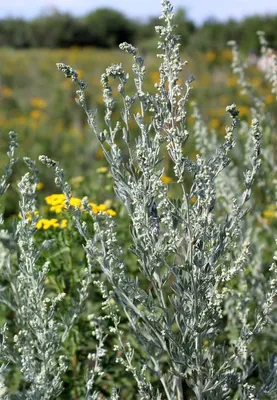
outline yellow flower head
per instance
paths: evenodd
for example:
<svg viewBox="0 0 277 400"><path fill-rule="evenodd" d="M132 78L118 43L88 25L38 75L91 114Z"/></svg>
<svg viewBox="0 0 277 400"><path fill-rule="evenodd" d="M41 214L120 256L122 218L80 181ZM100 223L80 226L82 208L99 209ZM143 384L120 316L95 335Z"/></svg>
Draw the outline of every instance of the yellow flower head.
<svg viewBox="0 0 277 400"><path fill-rule="evenodd" d="M98 173L102 173L103 174L108 172L108 168L106 167L100 167L96 169L97 174Z"/></svg>
<svg viewBox="0 0 277 400"><path fill-rule="evenodd" d="M46 108L47 104L45 100L41 98L37 97L36 97L31 100L31 104L33 108L39 108L41 109Z"/></svg>
<svg viewBox="0 0 277 400"><path fill-rule="evenodd" d="M173 180L171 177L164 175L161 177L161 181L166 184L168 184L172 182Z"/></svg>
<svg viewBox="0 0 277 400"><path fill-rule="evenodd" d="M67 219L62 219L61 224L60 222L60 227L61 229L65 229L67 227L68 221Z"/></svg>
<svg viewBox="0 0 277 400"><path fill-rule="evenodd" d="M263 213L264 214L262 214L264 218L269 219L275 219L277 218L276 207L274 204L269 204L266 209Z"/></svg>
<svg viewBox="0 0 277 400"><path fill-rule="evenodd" d="M229 76L227 79L227 84L229 87L233 87L237 85L237 78L233 76Z"/></svg>
<svg viewBox="0 0 277 400"><path fill-rule="evenodd" d="M108 214L112 216L116 216L117 213L113 210L112 209L108 209L106 212L106 214Z"/></svg>
<svg viewBox="0 0 277 400"><path fill-rule="evenodd" d="M59 224L57 219L41 219L37 222L36 227L38 229L42 229L47 230L52 227L55 228L59 227Z"/></svg>
<svg viewBox="0 0 277 400"><path fill-rule="evenodd" d="M268 95L265 99L265 103L267 104L271 104L275 102L276 100L276 96L272 93Z"/></svg>
<svg viewBox="0 0 277 400"><path fill-rule="evenodd" d="M30 115L31 119L36 120L40 119L42 116L43 115L40 109L35 109L31 111Z"/></svg>
<svg viewBox="0 0 277 400"><path fill-rule="evenodd" d="M44 188L44 183L42 182L38 182L37 186L37 190L40 190Z"/></svg>
<svg viewBox="0 0 277 400"><path fill-rule="evenodd" d="M4 97L11 97L13 94L13 90L10 88L6 86L2 86L2 93Z"/></svg>
<svg viewBox="0 0 277 400"><path fill-rule="evenodd" d="M210 124L211 128L215 129L219 128L220 124L220 122L217 118L213 118L212 120L211 118Z"/></svg>
<svg viewBox="0 0 277 400"><path fill-rule="evenodd" d="M29 221L32 221L33 217L33 216L37 216L39 213L38 211L34 211L32 214L32 212L28 212L26 216ZM22 216L20 212L18 215L18 216L21 220L22 218Z"/></svg>
<svg viewBox="0 0 277 400"><path fill-rule="evenodd" d="M64 204L65 196L64 194L53 194L46 197L45 196L45 200L48 205L54 206L58 205L62 205Z"/></svg>
<svg viewBox="0 0 277 400"><path fill-rule="evenodd" d="M64 205L54 205L50 207L50 211L57 213L55 214L60 214L63 210L64 209Z"/></svg>
<svg viewBox="0 0 277 400"><path fill-rule="evenodd" d="M192 205L197 201L197 197L195 196L193 197L191 197L190 200L190 204L192 204Z"/></svg>
<svg viewBox="0 0 277 400"><path fill-rule="evenodd" d="M80 209L81 205L81 199L74 197L73 196L70 200L70 205L74 207L79 207Z"/></svg>
<svg viewBox="0 0 277 400"><path fill-rule="evenodd" d="M98 211L102 211L102 212L106 211L108 207L107 206L106 204L101 204L97 206L98 210Z"/></svg>
<svg viewBox="0 0 277 400"><path fill-rule="evenodd" d="M216 60L217 55L216 54L214 51L208 51L206 54L206 58L207 62L210 62L211 63Z"/></svg>

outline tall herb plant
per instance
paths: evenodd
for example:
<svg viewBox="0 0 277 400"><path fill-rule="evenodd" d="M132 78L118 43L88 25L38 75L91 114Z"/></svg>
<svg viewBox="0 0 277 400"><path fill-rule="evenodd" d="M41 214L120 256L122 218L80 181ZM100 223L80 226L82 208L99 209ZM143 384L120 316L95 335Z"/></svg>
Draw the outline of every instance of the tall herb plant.
<svg viewBox="0 0 277 400"><path fill-rule="evenodd" d="M179 50L180 44L174 30L172 6L168 0L162 0L162 26L155 27L159 37L160 79L154 95L144 91L143 83L146 70L143 59L136 48L126 42L119 46L135 60L132 68L136 93L128 94L129 74L125 72L121 64L112 64L102 76L106 129L98 131L96 120L96 111L89 108L85 98L86 84L72 67L60 63L56 66L77 85L77 102L85 111L90 125L101 145L113 176L115 193L125 208L130 220L130 237L132 244L129 250L135 256L137 271L135 278L130 274L123 248L118 240L116 222L108 215L94 213L86 197L79 208L71 205L72 191L59 164L45 156L40 157L41 162L54 170L56 184L63 192L66 198L65 205L84 244L87 262L74 310L63 318L64 324L58 323L55 309L66 293L49 299L44 294L44 283L48 268L37 263L41 252L47 250L51 243L45 242L41 248L36 248L34 239L37 217L35 213L35 189L37 170L32 160L25 160L31 172L24 176L19 185L22 198L20 205L21 221L16 228L15 241L18 245L18 257L15 270L5 274L11 285L12 306L20 330L14 338L16 345L13 351L8 349L5 328L2 332L2 355L6 360L1 369L3 376L9 362L17 363L28 386L13 396L4 393L5 398L48 399L56 398L62 392L62 376L66 368L65 361L61 353L61 343L65 341L94 283L102 293L105 316L91 314L90 319L98 344L95 352L88 355L93 367L88 371L85 398L94 400L102 398L94 383L105 374L103 364L107 334L116 335L117 361L132 375L137 384L137 399L153 399L182 400L186 398L205 399L254 399L273 398L277 385L275 356L267 355L270 360L268 369L262 363L258 369L253 341L271 322L277 286L275 254L258 301L248 298L245 274L251 262L250 242L243 221L249 211L247 207L254 182L260 168L261 130L259 120L253 115L252 124L247 129L251 143L244 172L243 191L239 193L238 176L232 174L236 197L230 189L225 191L222 179L231 163L230 153L235 146L235 135L239 128L239 111L234 103L226 108L230 120L223 142L212 147L205 139L202 149L200 137L206 132L198 112L195 107L198 154L195 161L186 154L188 103L194 78L188 78L183 87L178 80L186 63L181 61ZM176 198L169 197L167 185L162 182L164 153L170 157L175 178ZM141 348L139 362L135 361L136 348L133 342L126 340L121 328L120 310L124 311L132 334ZM113 111L117 100L122 103L121 120L114 122ZM134 137L130 128L130 119L135 120L140 132ZM236 329L232 336L228 336L228 319L233 321ZM120 387L114 386L111 399L120 399ZM103 279L95 279L92 273L100 267ZM116 96L111 85L111 79L118 82ZM134 113L133 109L138 103L141 111ZM84 212L90 216L91 222L83 218ZM244 290L239 286L240 279L245 285Z"/></svg>

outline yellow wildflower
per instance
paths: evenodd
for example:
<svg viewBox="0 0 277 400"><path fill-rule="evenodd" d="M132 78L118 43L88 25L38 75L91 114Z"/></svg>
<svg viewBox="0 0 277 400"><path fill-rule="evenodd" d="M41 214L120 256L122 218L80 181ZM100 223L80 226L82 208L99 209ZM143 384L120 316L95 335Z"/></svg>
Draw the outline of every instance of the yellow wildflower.
<svg viewBox="0 0 277 400"><path fill-rule="evenodd" d="M191 115L187 118L187 122L190 124L193 124L195 122L195 118Z"/></svg>
<svg viewBox="0 0 277 400"><path fill-rule="evenodd" d="M54 205L50 207L50 211L55 212L57 214L61 213L65 207L63 206L65 205Z"/></svg>
<svg viewBox="0 0 277 400"><path fill-rule="evenodd" d="M45 100L41 98L37 97L36 97L31 100L31 104L33 108L37 108L41 109L46 108L47 104Z"/></svg>
<svg viewBox="0 0 277 400"><path fill-rule="evenodd" d="M7 124L8 120L5 118L0 117L0 126L3 126Z"/></svg>
<svg viewBox="0 0 277 400"><path fill-rule="evenodd" d="M65 195L63 194L53 194L46 197L45 198L46 203L49 205L63 205L65 199Z"/></svg>
<svg viewBox="0 0 277 400"><path fill-rule="evenodd" d="M51 223L51 225L55 228L59 227L59 224L57 219L50 219Z"/></svg>
<svg viewBox="0 0 277 400"><path fill-rule="evenodd" d="M168 184L172 182L173 180L171 177L164 175L161 177L161 181L166 184Z"/></svg>
<svg viewBox="0 0 277 400"><path fill-rule="evenodd" d="M155 71L151 73L151 79L154 84L157 83L161 82L160 81L160 73L157 71Z"/></svg>
<svg viewBox="0 0 277 400"><path fill-rule="evenodd" d="M106 204L101 204L97 206L98 210L98 211L102 211L102 212L106 211L108 207L107 206Z"/></svg>
<svg viewBox="0 0 277 400"><path fill-rule="evenodd" d="M44 188L44 183L42 182L38 182L37 186L37 190L40 190Z"/></svg>
<svg viewBox="0 0 277 400"><path fill-rule="evenodd" d="M36 225L36 228L40 230L40 229L47 230L50 228L56 228L60 227L61 229L65 229L67 226L68 221L65 219L62 220L60 224L56 218L49 219L43 218L39 220Z"/></svg>
<svg viewBox="0 0 277 400"><path fill-rule="evenodd" d="M266 210L265 212L264 210L263 216L266 218L276 218L277 216L275 211L271 210Z"/></svg>
<svg viewBox="0 0 277 400"><path fill-rule="evenodd" d="M32 214L32 212L28 212L26 216L29 221L32 221L32 217L33 215L36 216L40 213L38 211L34 211ZM21 220L22 218L22 216L20 212L18 215L18 216Z"/></svg>
<svg viewBox="0 0 277 400"><path fill-rule="evenodd" d="M98 213L98 208L96 204L92 202L89 202L90 207L91 205L92 211L95 215L96 214Z"/></svg>
<svg viewBox="0 0 277 400"><path fill-rule="evenodd" d="M107 211L106 209L106 214L108 214L112 216L116 216L117 214L114 210L110 209L108 209Z"/></svg>
<svg viewBox="0 0 277 400"><path fill-rule="evenodd" d="M268 95L265 99L265 103L267 104L271 104L275 102L276 101L276 97L275 95L271 93L271 94Z"/></svg>
<svg viewBox="0 0 277 400"><path fill-rule="evenodd" d="M37 222L36 227L38 229L42 229L47 230L52 227L55 228L59 227L59 224L57 219L41 219Z"/></svg>
<svg viewBox="0 0 277 400"><path fill-rule="evenodd" d="M81 203L81 199L73 197L70 199L70 205L74 207L79 207L80 209Z"/></svg>
<svg viewBox="0 0 277 400"><path fill-rule="evenodd" d="M37 109L35 109L31 111L30 115L31 119L37 120L41 118L42 114L41 110Z"/></svg>
<svg viewBox="0 0 277 400"><path fill-rule="evenodd" d="M220 124L220 122L217 118L213 118L212 120L211 118L210 124L211 128L215 129L219 128Z"/></svg>
<svg viewBox="0 0 277 400"><path fill-rule="evenodd" d="M99 173L103 173L103 174L108 172L108 168L106 167L100 167L96 169L96 172Z"/></svg>
<svg viewBox="0 0 277 400"><path fill-rule="evenodd" d="M237 85L237 81L236 77L232 76L231 76L227 78L227 86L229 87L233 87Z"/></svg>
<svg viewBox="0 0 277 400"><path fill-rule="evenodd" d="M251 84L252 85L257 88L260 88L263 83L263 80L259 77L254 77L254 78L249 80Z"/></svg>
<svg viewBox="0 0 277 400"><path fill-rule="evenodd" d="M95 153L97 159L99 160L103 159L104 156L102 148L101 147L96 151L96 155Z"/></svg>
<svg viewBox="0 0 277 400"><path fill-rule="evenodd" d="M233 58L232 51L231 49L226 49L222 51L220 55L220 58L224 61L232 61Z"/></svg>
<svg viewBox="0 0 277 400"><path fill-rule="evenodd" d="M13 90L10 88L6 86L3 86L2 89L2 93L4 97L11 97L13 94Z"/></svg>
<svg viewBox="0 0 277 400"><path fill-rule="evenodd" d="M249 107L243 106L241 106L237 109L239 109L239 115L240 117L244 116L248 116L250 113Z"/></svg>
<svg viewBox="0 0 277 400"><path fill-rule="evenodd" d="M97 213L101 212L105 214L108 214L115 217L116 213L114 210L110 209L108 209L108 205L110 205L111 201L110 200L106 202L109 204L101 204L98 205L92 202L89 202L89 204L91 207L94 214L99 214Z"/></svg>
<svg viewBox="0 0 277 400"><path fill-rule="evenodd" d="M270 204L263 213L264 214L262 214L265 219L275 219L277 218L276 207L274 204Z"/></svg>
<svg viewBox="0 0 277 400"><path fill-rule="evenodd" d="M216 53L213 51L208 51L206 54L206 58L207 62L211 62L215 61L216 57Z"/></svg>
<svg viewBox="0 0 277 400"><path fill-rule="evenodd" d="M65 229L67 226L68 220L66 219L62 219L61 224L60 222L60 227L61 229Z"/></svg>
<svg viewBox="0 0 277 400"><path fill-rule="evenodd" d="M45 229L45 230L50 228L50 224L51 225L48 219L42 219L38 221L36 225L36 228L39 229Z"/></svg>

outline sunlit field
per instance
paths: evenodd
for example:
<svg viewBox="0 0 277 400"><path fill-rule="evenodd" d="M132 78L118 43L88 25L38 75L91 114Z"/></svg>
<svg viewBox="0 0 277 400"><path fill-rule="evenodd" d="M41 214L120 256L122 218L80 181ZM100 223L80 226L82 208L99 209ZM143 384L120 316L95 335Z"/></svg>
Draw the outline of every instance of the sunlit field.
<svg viewBox="0 0 277 400"><path fill-rule="evenodd" d="M101 75L109 64L122 62L126 72L130 72L129 89L131 95L134 90L131 67L133 59L119 50L106 51L93 48L72 48L68 50L43 50L39 49L26 51L7 49L0 49L2 62L0 66L0 116L1 148L3 152L7 145L7 134L11 129L18 133L20 145L19 154L36 159L42 153L60 161L69 178L84 177L93 185L97 180L102 179L97 172L97 168L106 166L102 152L86 121L86 117L74 101L76 88L72 82L63 78L56 68L56 62L62 62L70 65L78 71L79 77L89 84L87 92L89 106L97 108L99 127L104 128L102 90L100 81ZM209 130L215 130L218 135L224 135L227 118L225 107L235 101L240 111L240 118L249 122L251 118L250 113L251 101L247 95L241 95L237 80L231 70L232 54L230 48L225 50L217 55L213 50L204 54L198 53L182 56L188 63L181 76L182 83L194 76L193 88L190 99L196 101ZM276 109L275 99L257 66L250 66L249 71L250 82L261 96L273 116ZM145 54L145 62L147 69L144 90L154 94L154 85L159 81L158 60L154 54ZM40 187L43 193L49 194L53 187L42 171L43 181ZM189 104L187 122L189 131L193 129L194 117ZM195 156L192 133L188 147L191 157ZM115 121L120 119L120 98L113 116ZM134 120L129 124L131 129L136 130L136 124ZM133 107L134 114L140 109L138 105ZM7 207L13 212L10 202ZM1 166L6 161L2 157ZM19 168L19 163L16 172L20 174ZM100 196L98 191L93 196ZM114 84L115 90L118 84ZM170 174L170 168L166 173Z"/></svg>

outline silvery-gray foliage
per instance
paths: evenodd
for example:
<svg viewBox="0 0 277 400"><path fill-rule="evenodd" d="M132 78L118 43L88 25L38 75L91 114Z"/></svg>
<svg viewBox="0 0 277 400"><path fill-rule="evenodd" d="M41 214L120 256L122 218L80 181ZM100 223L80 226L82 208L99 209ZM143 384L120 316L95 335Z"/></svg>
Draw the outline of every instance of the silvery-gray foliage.
<svg viewBox="0 0 277 400"><path fill-rule="evenodd" d="M39 172L33 160L25 158L25 162L30 171L24 175L18 185L19 192L21 197L19 204L20 210L20 218L15 230L12 234L1 230L1 241L3 245L3 251L1 251L1 278L10 283L9 287L5 286L0 288L0 302L8 307L13 311L18 333L13 336L13 347L8 344L11 338L6 324L1 331L0 357L1 361L0 380L0 389L1 399L19 399L46 400L55 399L63 391L63 375L67 368L66 360L61 350L62 344L67 337L77 317L81 312L82 306L88 294L87 287L93 278L93 274L85 272L82 280L77 298L73 301L72 308L67 315L62 315L59 309L59 303L65 298L65 293L61 293L56 296L48 297L45 292L45 282L50 266L48 262L42 265L39 259L42 252L49 251L53 241L47 239L38 247L35 240L36 224L38 220L37 209L36 188L39 181L38 176ZM16 365L20 370L23 379L26 383L25 388L9 396L5 381L5 377L12 365ZM11 169L15 161L14 150L17 146L16 135L10 132L10 149L8 153L10 160L10 166L5 168L5 175L1 178L2 195L8 186L7 181L11 173Z"/></svg>
<svg viewBox="0 0 277 400"><path fill-rule="evenodd" d="M237 77L239 86L241 89L241 93L247 95L251 102L251 113L260 121L262 132L264 145L262 149L262 154L263 168L259 173L264 174L259 176L262 178L258 180L258 184L264 187L265 192L267 189L264 184L265 180L263 175L273 172L274 176L276 173L276 162L275 153L272 149L272 133L275 129L272 118L266 110L264 99L257 93L257 91L249 81L247 74L247 67L240 56L238 46L235 41L231 41L227 44L231 45L233 56L232 69L235 76ZM267 80L271 83L272 89L272 93L276 93L276 85L277 69L276 58L274 55L274 68L272 71L265 74ZM258 32L261 46L261 52L263 55L272 54L272 50L269 48L263 32ZM251 143L249 140L246 144L244 155L244 160L248 160L249 154L251 150ZM240 135L245 135L246 128L246 124L245 122L240 130Z"/></svg>
<svg viewBox="0 0 277 400"><path fill-rule="evenodd" d="M4 194L9 187L8 180L12 173L12 169L17 160L15 156L15 151L18 146L17 140L17 136L15 132L11 131L9 134L10 143L9 141L9 149L7 153L9 160L9 165L4 167L4 173L1 178L0 183L0 197ZM1 271L9 261L9 256L10 252L9 249L13 247L14 243L13 239L7 230L1 229L0 232L0 267ZM8 390L5 384L5 377L8 364L7 360L2 360L0 371L0 397L5 398ZM0 347L1 351L7 350L5 333L6 327L4 327L0 332ZM4 221L1 214L0 219L0 224L2 225Z"/></svg>
<svg viewBox="0 0 277 400"><path fill-rule="evenodd" d="M17 136L15 132L11 131L9 134L9 149L7 153L9 160L9 164L4 166L4 173L0 179L0 196L2 196L7 190L9 186L8 180L12 173L12 169L14 165L17 161L17 157L15 157L15 151L18 146L17 140ZM6 229L1 229L0 232L0 272L6 263L9 253L9 248L15 248L15 243L12 237ZM0 217L0 225L3 225L3 219L1 214Z"/></svg>
<svg viewBox="0 0 277 400"><path fill-rule="evenodd" d="M17 159L15 156L15 151L18 146L17 140L17 136L15 132L11 131L9 134L10 141L9 144L9 149L7 153L7 154L9 158L9 164L4 167L4 173L0 179L0 196L2 196L8 188L9 186L7 182L12 172L13 165L16 163Z"/></svg>
<svg viewBox="0 0 277 400"><path fill-rule="evenodd" d="M206 132L199 113L195 107L196 122L195 131L198 154L195 162L190 159L185 145L190 136L186 126L188 102L193 80L188 78L183 88L177 79L185 64L180 59L178 38L174 33L172 6L168 0L162 0L162 26L155 27L159 36L160 78L155 94L146 93L143 84L146 68L136 48L125 42L119 47L134 58L133 70L136 93L127 95L127 87L130 77L120 64L111 64L102 76L106 129L99 131L96 124L96 112L87 106L85 96L86 84L72 67L59 63L58 68L78 86L77 101L87 114L88 122L99 141L110 167L116 194L125 207L130 219L131 252L136 256L139 273L135 279L130 274L117 235L116 222L108 215L94 214L86 197L82 202L82 209L70 205L71 189L59 164L45 156L40 157L41 162L54 170L56 184L66 196L66 207L72 215L74 224L83 240L88 264L81 282L78 300L69 316L58 317L56 310L63 294L50 299L44 294L44 282L49 267L47 263L41 267L38 261L42 250L47 250L52 242L45 241L41 248L37 248L34 237L37 218L35 189L38 181L38 172L33 161L25 159L30 172L24 175L18 186L21 195L20 208L21 219L17 225L15 236L17 255L11 250L6 260L5 277L10 283L10 297L1 291L1 300L15 311L19 330L12 350L7 344L7 326L1 330L1 345L0 394L4 399L55 399L62 390L62 375L66 369L66 362L60 353L62 342L67 336L87 297L92 281L101 290L106 316L89 315L89 322L98 343L94 354L88 354L88 358L94 362L87 375L85 400L98 400L101 396L95 388L95 380L105 373L102 362L106 354L105 345L107 334L116 336L118 343L113 350L119 354L117 359L133 376L137 384L138 398L146 400L183 400L188 387L191 391L191 397L200 400L243 399L263 399L265 395L273 395L277 388L276 356L269 356L269 366L265 372L261 366L255 383L251 378L257 367L254 352L250 348L254 337L270 324L270 317L277 289L276 270L276 253L268 273L270 277L266 290L257 293L255 314L251 313L245 268L254 265L251 256L251 234L243 229L243 221L247 213L252 187L260 167L261 127L255 113L250 127L243 125L244 133L248 132L249 137L243 182L239 183L237 171L233 169L229 191L224 191L224 181L231 166L230 152L235 148L235 135L239 128L239 112L234 103L226 108L231 121L222 144L205 140ZM10 363L16 363L29 386L23 391L9 396L3 379ZM168 187L160 180L163 173L163 150L167 151L173 166L175 185L179 187L181 195L174 200L168 196ZM119 308L124 310L134 336L142 348L140 364L134 361L134 349L130 342L125 342L120 326ZM119 81L117 89L123 107L120 121L114 122L112 115L117 100L110 85L110 79ZM221 340L227 328L223 317L228 310L230 320L237 327L237 334L227 342ZM93 270L100 265L106 281L94 280ZM93 236L86 221L82 217L82 212L89 213L93 227ZM140 132L135 137L129 128L133 117ZM120 388L114 388L111 399L120 399ZM4 190L11 169L7 169L1 185ZM140 103L140 112L132 115L132 105ZM149 374L159 379L160 386L156 387L149 378ZM252 95L256 110L260 107L259 99ZM149 283L147 291L142 284L142 278ZM262 251L255 260L261 263ZM146 117L151 114L151 123L146 122ZM11 149L10 156L12 166L14 157ZM253 94L247 84L244 89ZM243 83L243 72L239 72Z"/></svg>
<svg viewBox="0 0 277 400"><path fill-rule="evenodd" d="M161 50L160 81L156 86L156 94L152 95L143 90L143 81L146 69L137 49L124 42L120 47L134 58L133 71L137 92L131 96L125 93L130 76L124 70L121 64L112 64L101 77L104 101L106 107L105 122L108 128L99 132L96 125L96 112L88 108L85 99L85 84L71 67L61 63L56 66L78 86L76 102L86 111L89 124L98 138L110 167L116 194L125 206L131 221L131 235L133 243L130 249L137 257L140 272L149 282L149 291L142 290L139 278L133 280L127 272L122 253L116 238L116 228L114 222L91 215L94 221L95 235L93 239L88 236L86 226L76 219L76 226L86 242L86 250L89 263L99 263L112 288L112 294L124 310L134 333L145 351L143 367L159 377L164 391L162 398L183 400L183 390L185 385L191 388L197 399L232 399L235 393L242 399L256 399L276 390L276 362L274 356L271 363L269 375L260 374L262 378L256 386L248 382L256 363L248 348L253 338L267 325L276 292L275 260L271 268L273 274L268 291L256 311L254 321L250 319L246 298L230 284L233 278L242 276L251 256L248 241L243 238L241 223L247 212L246 204L249 200L254 179L261 165L260 158L261 133L258 119L253 118L249 137L252 143L244 176L244 190L242 194L231 199L230 212L224 219L217 217L218 195L216 181L230 163L229 153L235 146L234 136L239 124L239 112L234 104L226 108L232 123L226 128L225 141L210 153L208 143L205 152L198 143L199 154L195 163L185 155L184 146L189 136L186 126L187 111L186 107L191 89L192 80L186 81L184 89L177 81L184 64L180 59L178 39L174 32L172 7L168 0L164 0L162 16L164 26L155 27L160 39L157 47ZM239 334L228 346L219 344L225 300L231 297L235 300L236 307L232 310L238 323ZM175 200L169 198L167 187L160 181L163 171L161 148L163 143L172 161L176 182L181 187L182 197ZM119 80L118 93L121 97L123 108L120 121L113 123L112 115L116 100L109 83L110 79ZM138 136L132 137L129 126L130 118L134 118L139 130ZM140 392L140 399L153 398L153 389L144 387ZM141 112L131 115L132 105L137 102L141 105ZM244 90L251 92L256 108L262 105L246 84ZM187 187L185 178L189 172L194 180L191 186ZM145 113L152 113L152 123L145 123ZM124 144L124 150L118 146L120 136ZM239 78L244 82L243 70ZM230 201L230 194L224 197ZM59 181L59 171L55 172ZM127 151L128 157L123 156Z"/></svg>
<svg viewBox="0 0 277 400"><path fill-rule="evenodd" d="M268 46L268 43L265 37L265 33L261 31L258 31L257 34L258 34L261 47L261 52L262 56L266 57L271 60L271 68L267 71L266 71L265 75L268 81L271 83L272 87L272 91L276 96L276 100L277 98L277 57L273 50Z"/></svg>
<svg viewBox="0 0 277 400"><path fill-rule="evenodd" d="M56 398L62 390L63 383L61 378L66 369L64 357L60 352L61 344L60 330L62 325L55 319L55 312L59 302L63 300L65 294L60 294L56 297L48 298L45 294L45 281L49 268L49 263L45 263L42 267L38 262L41 252L49 250L52 240L45 240L39 249L35 243L34 237L38 217L35 212L37 209L35 192L38 181L38 171L33 160L26 158L24 160L31 172L24 175L18 185L21 197L20 204L20 218L14 234L17 245L16 254L11 250L1 275L10 283L10 290L1 287L1 302L9 306L15 314L18 332L13 338L14 345L12 349L6 345L6 337L7 333L5 327L2 331L1 359L7 363L7 369L9 364L15 364L19 367L24 380L28 384L25 389L7 398L22 399L31 399L35 400Z"/></svg>

